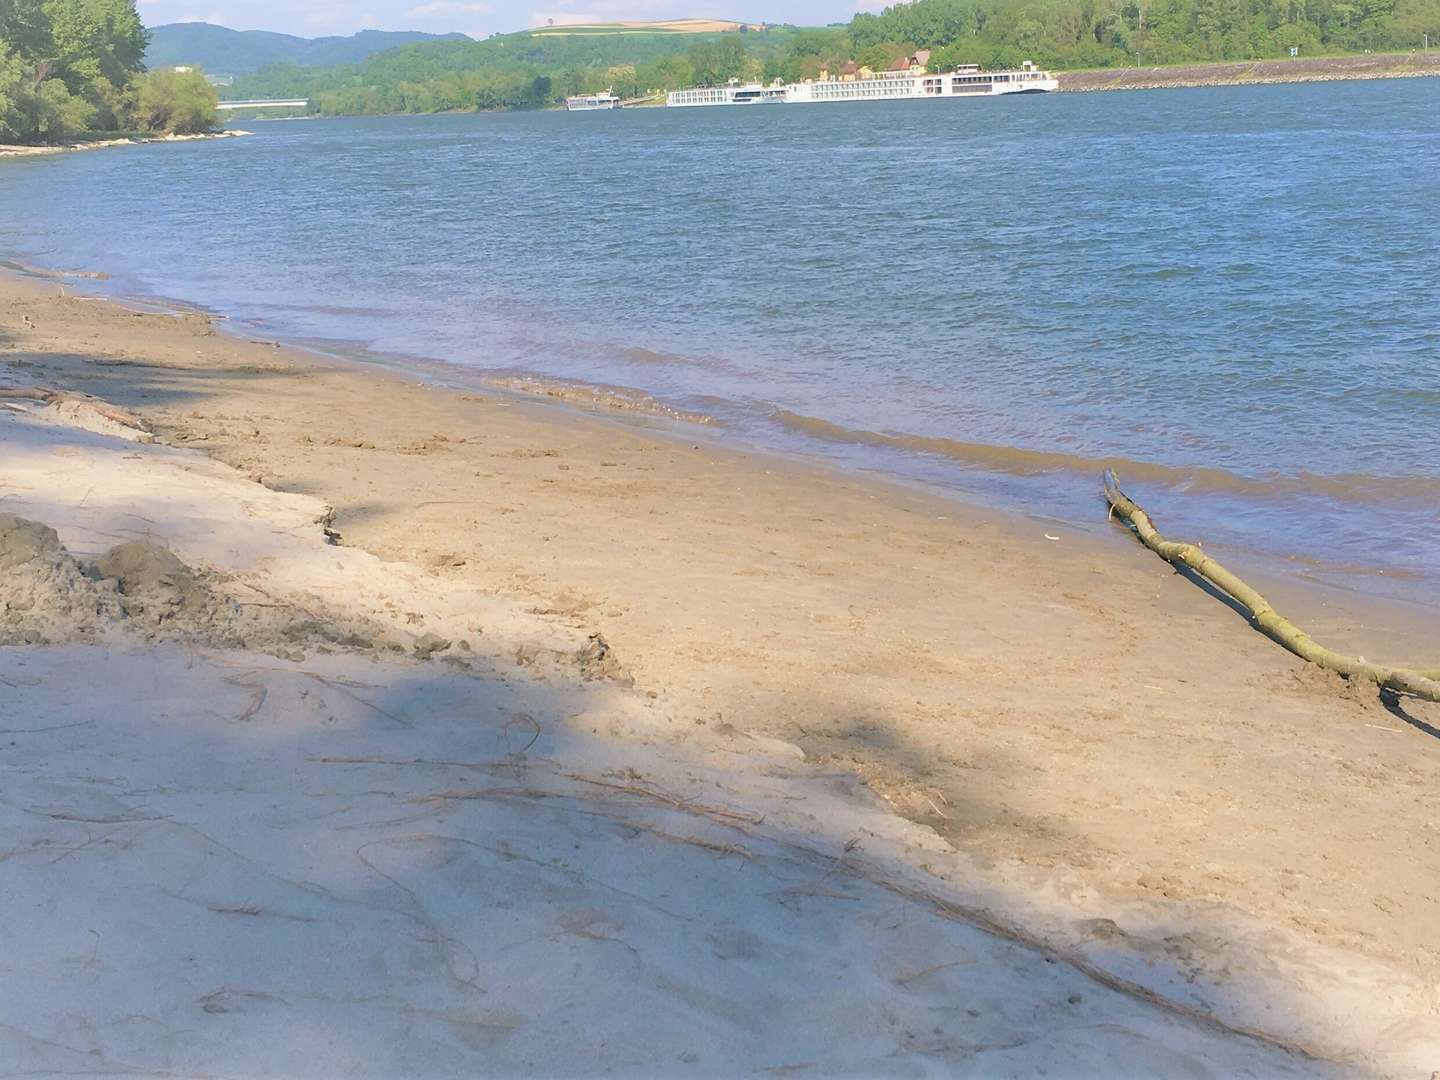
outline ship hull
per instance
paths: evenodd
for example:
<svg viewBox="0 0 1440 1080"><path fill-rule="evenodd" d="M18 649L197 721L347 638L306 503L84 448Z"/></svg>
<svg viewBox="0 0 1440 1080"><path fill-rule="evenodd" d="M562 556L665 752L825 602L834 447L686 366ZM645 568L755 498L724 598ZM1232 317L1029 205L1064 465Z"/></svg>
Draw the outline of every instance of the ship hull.
<svg viewBox="0 0 1440 1080"><path fill-rule="evenodd" d="M621 104L618 99L596 98L567 98L565 104L566 111L606 111L620 108Z"/></svg>

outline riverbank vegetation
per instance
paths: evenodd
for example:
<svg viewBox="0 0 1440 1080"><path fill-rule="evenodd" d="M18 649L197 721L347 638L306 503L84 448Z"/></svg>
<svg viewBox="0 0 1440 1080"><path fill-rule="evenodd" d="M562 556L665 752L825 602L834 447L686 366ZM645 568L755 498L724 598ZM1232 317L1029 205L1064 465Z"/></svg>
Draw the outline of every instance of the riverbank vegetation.
<svg viewBox="0 0 1440 1080"><path fill-rule="evenodd" d="M918 50L930 50L929 67L940 70L963 62L1012 67L1028 59L1053 69L1117 68L1287 57L1294 48L1302 58L1351 53L1413 50L1429 38L1440 43L1440 0L914 0L820 29L777 25L688 35L670 33L576 34L540 31L499 36L483 41L444 41L389 50L356 64L319 68L277 65L236 80L234 97L307 97L313 111L325 114L404 113L553 105L565 95L610 88L623 97L734 78L799 80L850 61L879 70Z"/></svg>
<svg viewBox="0 0 1440 1080"><path fill-rule="evenodd" d="M210 129L216 125L216 93L198 70L145 72L143 58L148 38L132 0L0 0L0 142L45 143L115 132L193 133Z"/></svg>

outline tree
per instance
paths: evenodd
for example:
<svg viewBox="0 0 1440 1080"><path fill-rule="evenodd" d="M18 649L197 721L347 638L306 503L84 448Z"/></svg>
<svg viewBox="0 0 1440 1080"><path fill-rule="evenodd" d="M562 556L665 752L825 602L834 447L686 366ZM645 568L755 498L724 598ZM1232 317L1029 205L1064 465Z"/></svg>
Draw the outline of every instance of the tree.
<svg viewBox="0 0 1440 1080"><path fill-rule="evenodd" d="M143 126L149 130L180 134L198 133L213 129L218 123L218 96L214 87L209 84L198 70L160 69L147 74L138 85L137 116Z"/></svg>
<svg viewBox="0 0 1440 1080"><path fill-rule="evenodd" d="M115 86L122 86L143 70L143 59L149 36L140 20L133 0L43 0L42 11L48 23L56 71L73 93L84 94L101 78Z"/></svg>
<svg viewBox="0 0 1440 1080"><path fill-rule="evenodd" d="M31 97L31 115L34 132L43 138L51 140L69 138L82 133L91 127L96 115L96 109L82 97L71 93L64 81L53 78L42 82Z"/></svg>
<svg viewBox="0 0 1440 1080"><path fill-rule="evenodd" d="M738 77L746 73L748 56L745 44L738 34L726 34L718 40L702 40L692 46L689 55L696 83L710 85L723 83L733 77Z"/></svg>
<svg viewBox="0 0 1440 1080"><path fill-rule="evenodd" d="M6 46L11 54L24 62L31 62L47 51L50 41L48 20L43 12L41 0L5 0L0 6L0 42Z"/></svg>
<svg viewBox="0 0 1440 1080"><path fill-rule="evenodd" d="M23 62L4 39L0 39L0 140L10 141L24 139L29 133L23 104L26 88Z"/></svg>
<svg viewBox="0 0 1440 1080"><path fill-rule="evenodd" d="M117 128L130 122L133 104L132 85L143 68L143 55L149 37L137 15L134 0L0 0L0 132L7 138L26 140L67 138L96 127Z"/></svg>

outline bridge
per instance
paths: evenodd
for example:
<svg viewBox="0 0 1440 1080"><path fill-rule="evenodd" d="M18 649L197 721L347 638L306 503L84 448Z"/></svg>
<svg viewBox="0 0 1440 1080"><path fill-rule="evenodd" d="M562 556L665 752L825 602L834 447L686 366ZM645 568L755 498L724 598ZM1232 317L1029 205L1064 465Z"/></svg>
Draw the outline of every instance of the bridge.
<svg viewBox="0 0 1440 1080"><path fill-rule="evenodd" d="M307 108L309 104L308 99L257 99L251 100L219 101L216 109L224 111L247 109L284 108Z"/></svg>

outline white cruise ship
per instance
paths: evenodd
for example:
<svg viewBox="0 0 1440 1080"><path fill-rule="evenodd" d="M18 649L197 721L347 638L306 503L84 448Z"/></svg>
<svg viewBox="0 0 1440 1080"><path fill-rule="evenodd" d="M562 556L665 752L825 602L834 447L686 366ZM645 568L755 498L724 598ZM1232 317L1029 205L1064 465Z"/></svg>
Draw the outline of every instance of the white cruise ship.
<svg viewBox="0 0 1440 1080"><path fill-rule="evenodd" d="M567 111L583 111L617 109L621 107L621 99L609 91L601 93L566 97L565 106Z"/></svg>
<svg viewBox="0 0 1440 1080"><path fill-rule="evenodd" d="M863 69L842 72L840 76L794 83L744 84L734 81L723 87L701 87L668 92L666 105L673 107L907 99L935 99L994 96L1009 94L1050 92L1058 89L1058 80L1027 61L1017 70L985 72L977 65L966 65L944 73L927 73L922 64L913 64L902 70L872 73Z"/></svg>

